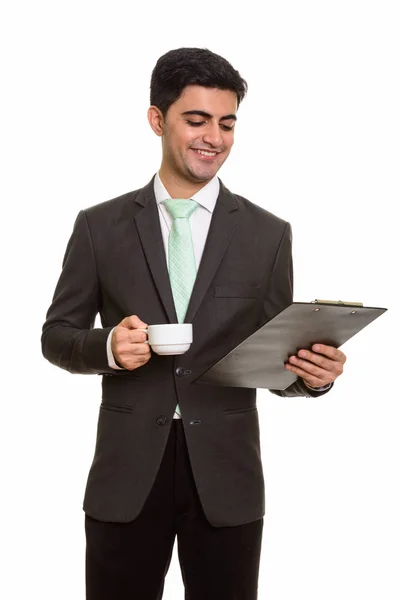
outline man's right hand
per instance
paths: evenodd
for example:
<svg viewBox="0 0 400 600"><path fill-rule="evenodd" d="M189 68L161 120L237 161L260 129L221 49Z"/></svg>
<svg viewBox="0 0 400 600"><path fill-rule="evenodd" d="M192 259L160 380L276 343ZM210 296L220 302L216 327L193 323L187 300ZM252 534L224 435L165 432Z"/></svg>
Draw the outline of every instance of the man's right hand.
<svg viewBox="0 0 400 600"><path fill-rule="evenodd" d="M146 364L151 356L150 346L147 342L147 333L138 330L139 328L143 329L147 328L147 324L141 321L138 316L133 315L123 319L114 329L112 334L111 347L116 363L120 366L128 370L133 370Z"/></svg>

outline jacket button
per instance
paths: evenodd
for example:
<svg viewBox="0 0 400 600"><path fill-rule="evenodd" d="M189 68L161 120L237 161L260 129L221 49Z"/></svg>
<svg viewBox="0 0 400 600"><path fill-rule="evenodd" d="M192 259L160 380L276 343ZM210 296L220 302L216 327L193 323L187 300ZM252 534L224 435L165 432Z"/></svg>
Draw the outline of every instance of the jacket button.
<svg viewBox="0 0 400 600"><path fill-rule="evenodd" d="M168 419L166 416L162 415L161 415L156 419L156 423L161 426L165 425L167 423Z"/></svg>
<svg viewBox="0 0 400 600"><path fill-rule="evenodd" d="M175 372L177 376L181 376L180 377L184 375L185 373L185 369L182 367L178 367Z"/></svg>

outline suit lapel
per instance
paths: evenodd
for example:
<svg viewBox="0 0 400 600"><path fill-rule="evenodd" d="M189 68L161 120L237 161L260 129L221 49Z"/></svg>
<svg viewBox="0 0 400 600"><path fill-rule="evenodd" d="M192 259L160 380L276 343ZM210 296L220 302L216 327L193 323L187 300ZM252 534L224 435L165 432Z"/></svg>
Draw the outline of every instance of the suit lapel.
<svg viewBox="0 0 400 600"><path fill-rule="evenodd" d="M199 307L208 289L225 253L237 223L239 213L237 200L233 194L224 186L220 179L220 190L216 204L214 209L208 234L205 246L185 318L186 323L192 322Z"/></svg>
<svg viewBox="0 0 400 600"><path fill-rule="evenodd" d="M220 192L213 213L205 246L185 318L186 323L192 322L208 289L225 253L237 223L239 211L236 198L223 184L220 179ZM159 212L154 193L154 176L148 184L142 188L136 197L135 202L142 207L134 218L143 249L156 286L165 310L171 323L178 323L170 282L160 224Z"/></svg>
<svg viewBox="0 0 400 600"><path fill-rule="evenodd" d="M134 217L141 242L151 273L160 296L161 300L170 322L174 324L178 322L173 299L162 236L160 224L159 211L154 194L154 176L148 185L142 188L135 199L136 203L143 207Z"/></svg>

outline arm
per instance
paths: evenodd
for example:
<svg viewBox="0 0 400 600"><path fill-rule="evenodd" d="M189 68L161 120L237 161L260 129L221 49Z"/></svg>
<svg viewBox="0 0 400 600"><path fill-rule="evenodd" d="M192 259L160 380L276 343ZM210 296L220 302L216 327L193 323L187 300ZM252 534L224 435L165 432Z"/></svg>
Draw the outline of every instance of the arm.
<svg viewBox="0 0 400 600"><path fill-rule="evenodd" d="M56 287L52 302L47 314L42 333L42 350L44 357L54 364L73 373L117 373L108 364L106 348L107 338L113 327L93 329L96 315L100 309L101 297L94 252L86 213L82 210L76 219L73 231L67 246L62 266L62 271Z"/></svg>

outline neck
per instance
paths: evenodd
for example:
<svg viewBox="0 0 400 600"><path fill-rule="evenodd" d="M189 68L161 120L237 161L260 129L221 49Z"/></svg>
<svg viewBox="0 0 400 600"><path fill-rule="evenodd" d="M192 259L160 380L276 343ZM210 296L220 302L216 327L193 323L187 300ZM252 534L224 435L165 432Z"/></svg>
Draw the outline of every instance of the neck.
<svg viewBox="0 0 400 600"><path fill-rule="evenodd" d="M181 178L167 169L164 165L161 165L159 172L160 178L170 197L175 198L187 199L191 198L194 194L207 185L208 181L196 183L195 182L191 182Z"/></svg>

